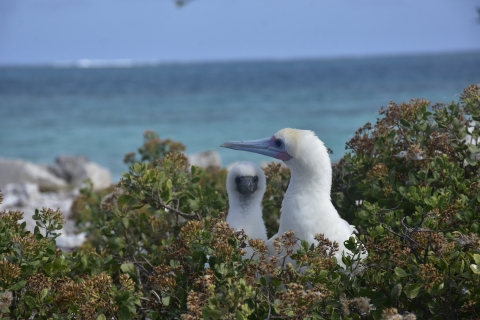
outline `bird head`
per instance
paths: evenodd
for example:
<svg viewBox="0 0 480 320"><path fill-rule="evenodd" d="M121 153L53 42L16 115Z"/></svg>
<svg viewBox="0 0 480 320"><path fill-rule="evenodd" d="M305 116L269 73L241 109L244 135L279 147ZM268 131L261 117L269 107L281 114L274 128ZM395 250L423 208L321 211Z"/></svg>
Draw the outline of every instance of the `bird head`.
<svg viewBox="0 0 480 320"><path fill-rule="evenodd" d="M252 140L232 141L223 143L221 147L237 150L241 150L260 154L272 157L284 161L290 167L299 165L305 167L312 166L320 161L323 162L329 160L328 153L324 145L312 131L308 130L286 128L276 132L273 136L256 140Z"/></svg>
<svg viewBox="0 0 480 320"><path fill-rule="evenodd" d="M330 195L332 179L332 169L330 159L326 148L321 140L311 130L304 130L285 128L275 133L273 136L262 139L225 142L220 146L236 150L241 150L260 154L272 157L283 161L289 168L291 172L291 183L295 181L294 186L302 186L303 189L319 190L329 197Z"/></svg>
<svg viewBox="0 0 480 320"><path fill-rule="evenodd" d="M266 189L266 179L263 170L254 163L243 161L245 162L240 162L236 165L228 172L226 185L229 196L239 193L242 197L254 196L258 195L261 200Z"/></svg>

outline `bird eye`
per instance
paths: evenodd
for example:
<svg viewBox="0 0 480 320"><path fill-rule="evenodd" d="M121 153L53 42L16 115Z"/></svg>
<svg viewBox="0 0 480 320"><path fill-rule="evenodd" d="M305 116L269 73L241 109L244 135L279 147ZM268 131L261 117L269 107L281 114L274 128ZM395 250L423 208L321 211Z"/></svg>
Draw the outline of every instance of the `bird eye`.
<svg viewBox="0 0 480 320"><path fill-rule="evenodd" d="M277 148L282 148L284 144L282 140L280 139L276 139L274 143Z"/></svg>
<svg viewBox="0 0 480 320"><path fill-rule="evenodd" d="M259 178L257 177L259 176L254 176L254 182L257 183L258 183Z"/></svg>
<svg viewBox="0 0 480 320"><path fill-rule="evenodd" d="M242 181L241 180L240 177L236 177L235 179L235 183L238 184Z"/></svg>

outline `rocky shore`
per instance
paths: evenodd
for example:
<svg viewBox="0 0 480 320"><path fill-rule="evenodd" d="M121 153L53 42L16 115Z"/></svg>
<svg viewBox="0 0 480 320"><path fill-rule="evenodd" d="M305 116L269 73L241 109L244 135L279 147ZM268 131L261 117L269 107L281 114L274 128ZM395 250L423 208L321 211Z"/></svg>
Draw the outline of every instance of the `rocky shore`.
<svg viewBox="0 0 480 320"><path fill-rule="evenodd" d="M2 191L4 200L0 205L0 212L4 210L18 210L23 212L27 230L33 231L36 225L32 217L36 209L46 208L59 209L63 214L66 221L61 236L57 238L57 246L63 249L72 249L79 246L85 241L86 235L77 231L74 221L69 218L72 204L85 182L90 181L96 191L109 187L112 182L112 176L109 170L104 168L82 156L63 155L56 158L54 164L46 165L34 163L18 159L12 159L0 158L0 190ZM203 167L213 166L221 167L221 159L216 151L206 151L187 156L190 163Z"/></svg>
<svg viewBox="0 0 480 320"><path fill-rule="evenodd" d="M69 217L72 204L80 189L87 180L92 182L94 189L98 190L108 187L111 183L111 174L109 170L89 161L86 157L78 156L63 155L56 158L54 164L48 165L41 165L17 159L8 159L0 158L0 186L4 199L0 206L0 211L7 210L18 210L23 212L27 230L33 231L35 227L35 221L31 218L37 209L45 208L58 209L64 214L66 222L62 231L62 235L57 238L57 244L60 248L67 249L77 247L85 241L85 234L77 232L73 221Z"/></svg>

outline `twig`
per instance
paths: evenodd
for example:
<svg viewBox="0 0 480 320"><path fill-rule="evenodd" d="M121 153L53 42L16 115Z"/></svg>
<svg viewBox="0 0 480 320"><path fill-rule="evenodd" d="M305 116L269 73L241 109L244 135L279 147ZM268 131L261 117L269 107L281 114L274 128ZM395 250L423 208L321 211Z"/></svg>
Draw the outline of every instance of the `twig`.
<svg viewBox="0 0 480 320"><path fill-rule="evenodd" d="M189 219L195 219L200 221L201 219L199 215L195 211L195 214L188 214L169 206L163 203L160 196L159 191L159 187L157 191L158 197L157 199L153 194L154 190L152 188L152 198L156 201L157 205L155 209L159 210L160 209L165 209L183 217Z"/></svg>

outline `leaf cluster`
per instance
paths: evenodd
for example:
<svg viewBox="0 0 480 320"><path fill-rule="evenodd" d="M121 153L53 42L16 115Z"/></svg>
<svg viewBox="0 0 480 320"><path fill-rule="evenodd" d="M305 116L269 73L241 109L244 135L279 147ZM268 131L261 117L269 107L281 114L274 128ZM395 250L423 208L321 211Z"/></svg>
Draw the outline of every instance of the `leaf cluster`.
<svg viewBox="0 0 480 320"><path fill-rule="evenodd" d="M369 124L359 129L345 147L350 151L334 167L334 174L332 196L339 213L357 225L363 234L360 238L368 251L368 257L365 262L364 285L362 289L368 291L367 295L380 310L386 307L413 312L421 318L454 319L479 317L480 303L480 275L477 268L480 250L479 230L480 220L479 174L479 150L477 146L480 132L480 87L473 85L465 89L458 103L437 104L431 107L427 100L415 100L398 105L392 102L389 107L380 111L383 116L373 125Z"/></svg>

